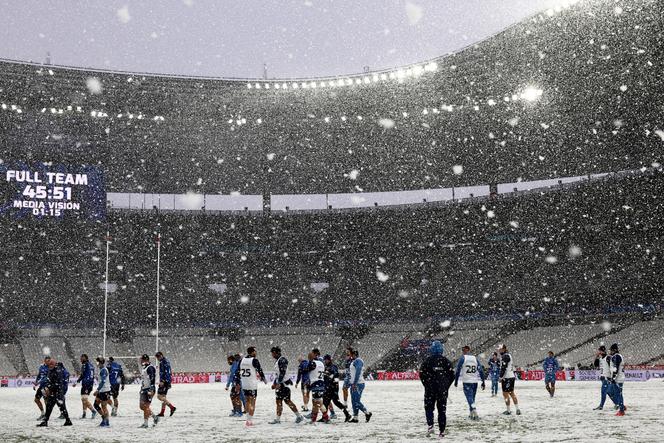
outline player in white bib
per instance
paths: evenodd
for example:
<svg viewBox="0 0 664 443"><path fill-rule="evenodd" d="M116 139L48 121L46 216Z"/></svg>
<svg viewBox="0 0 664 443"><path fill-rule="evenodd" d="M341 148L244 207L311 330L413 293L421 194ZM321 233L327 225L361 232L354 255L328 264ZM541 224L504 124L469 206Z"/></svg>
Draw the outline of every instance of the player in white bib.
<svg viewBox="0 0 664 443"><path fill-rule="evenodd" d="M504 415L511 415L510 399L513 401L517 415L522 415L521 414L518 404L518 400L514 391L516 378L514 370L514 363L512 357L509 353L506 346L504 344L498 349L501 356L500 379L504 399L506 406L506 411L503 412Z"/></svg>
<svg viewBox="0 0 664 443"><path fill-rule="evenodd" d="M111 393L110 378L109 371L105 364L105 359L102 357L95 358L99 368L99 382L97 390L94 392L95 400L94 408L98 410L102 420L99 426L102 427L106 427L110 426L109 421L109 415L108 406L111 400L110 391Z"/></svg>
<svg viewBox="0 0 664 443"><path fill-rule="evenodd" d="M309 378L312 401L311 424L316 422L318 412L322 411L322 419L324 422L328 422L329 418L323 404L323 399L325 391L325 383L324 379L325 367L323 362L317 358L317 353L313 349L308 355L308 378Z"/></svg>
<svg viewBox="0 0 664 443"><path fill-rule="evenodd" d="M601 389L601 397L599 406L595 407L594 410L602 410L604 406L609 390L609 381L611 377L610 364L610 359L607 355L605 346L601 345L598 349L594 363L594 367L598 369L600 373ZM613 402L613 398L609 397Z"/></svg>
<svg viewBox="0 0 664 443"><path fill-rule="evenodd" d="M246 400L246 406L247 418L245 424L248 427L253 426L253 414L254 416L258 384L258 377L263 383L267 384L267 382L258 359L256 357L256 351L255 347L248 347L246 356L241 360L239 370L236 374L236 385L241 386Z"/></svg>
<svg viewBox="0 0 664 443"><path fill-rule="evenodd" d="M467 345L462 348L463 355L459 360L456 367L456 372L454 385L456 388L460 377L462 380L464 394L468 403L470 414L469 418L472 420L479 420L477 412L475 399L477 391L477 385L481 383L482 390L485 390L485 384L484 369L480 362L478 357L470 354L470 346Z"/></svg>
<svg viewBox="0 0 664 443"><path fill-rule="evenodd" d="M624 364L624 360L618 349L618 344L615 343L611 345L609 352L610 356L609 366L610 370L609 388L609 392L614 402L619 410L616 415L619 416L624 416L626 408L624 404L623 393L623 387L625 379Z"/></svg>

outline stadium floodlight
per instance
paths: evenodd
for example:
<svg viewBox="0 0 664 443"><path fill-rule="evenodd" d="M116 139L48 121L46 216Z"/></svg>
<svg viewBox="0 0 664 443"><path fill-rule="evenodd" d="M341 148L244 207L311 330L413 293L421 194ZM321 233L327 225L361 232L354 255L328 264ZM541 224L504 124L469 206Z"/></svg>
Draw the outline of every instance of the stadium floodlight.
<svg viewBox="0 0 664 443"><path fill-rule="evenodd" d="M353 80L348 78L347 80L346 78L345 84L349 86L353 84Z"/></svg>
<svg viewBox="0 0 664 443"><path fill-rule="evenodd" d="M97 111L93 110L92 112L91 110L90 116L92 117L96 117L97 115Z"/></svg>
<svg viewBox="0 0 664 443"><path fill-rule="evenodd" d="M306 88L305 89L309 87L308 83L304 82L302 82L301 85L302 88Z"/></svg>
<svg viewBox="0 0 664 443"><path fill-rule="evenodd" d="M275 90L276 89L280 89L280 84L276 83L274 85Z"/></svg>
<svg viewBox="0 0 664 443"><path fill-rule="evenodd" d="M384 81L388 79L388 78L387 74L383 73L380 75L380 79Z"/></svg>
<svg viewBox="0 0 664 443"><path fill-rule="evenodd" d="M294 89L298 89L299 86L297 82L293 82L292 84L292 88Z"/></svg>
<svg viewBox="0 0 664 443"><path fill-rule="evenodd" d="M7 109L7 105L4 103L3 102L0 106L3 110L6 110Z"/></svg>
<svg viewBox="0 0 664 443"><path fill-rule="evenodd" d="M534 102L540 99L543 94L543 90L533 86L529 86L522 91L519 98L528 102Z"/></svg>
<svg viewBox="0 0 664 443"><path fill-rule="evenodd" d="M359 78L358 78L356 79L355 80L355 84L360 85L362 82L363 81Z"/></svg>
<svg viewBox="0 0 664 443"><path fill-rule="evenodd" d="M264 86L265 89L270 89L270 85L267 83L265 83Z"/></svg>
<svg viewBox="0 0 664 443"><path fill-rule="evenodd" d="M379 80L379 78L377 74L373 74L372 77L373 82L378 82Z"/></svg>
<svg viewBox="0 0 664 443"><path fill-rule="evenodd" d="M258 83L254 83L256 84L254 85L256 89L260 89L261 87L262 86Z"/></svg>
<svg viewBox="0 0 664 443"><path fill-rule="evenodd" d="M312 88L316 88L317 87L317 83L313 81L310 83L310 87Z"/></svg>
<svg viewBox="0 0 664 443"><path fill-rule="evenodd" d="M368 84L371 82L370 78L368 77L364 77L363 79L363 83Z"/></svg>
<svg viewBox="0 0 664 443"><path fill-rule="evenodd" d="M256 120L257 124L261 124L262 122L262 120L263 119L259 118Z"/></svg>
<svg viewBox="0 0 664 443"><path fill-rule="evenodd" d="M248 89L251 89L252 88L252 84L250 83L248 83L247 86Z"/></svg>

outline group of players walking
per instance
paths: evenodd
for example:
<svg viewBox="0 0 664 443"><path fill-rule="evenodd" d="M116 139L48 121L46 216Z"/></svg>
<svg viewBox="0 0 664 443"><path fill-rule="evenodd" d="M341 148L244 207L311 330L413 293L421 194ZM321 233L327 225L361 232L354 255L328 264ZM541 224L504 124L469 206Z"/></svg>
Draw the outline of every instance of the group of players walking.
<svg viewBox="0 0 664 443"><path fill-rule="evenodd" d="M362 395L365 387L364 364L357 350L350 347L346 350L342 385L343 402L339 396L339 382L342 378L342 373L329 354L321 357L320 349L314 348L299 362L295 387L301 386L303 404L300 411L292 399L290 386L294 385L288 374L289 363L279 346L270 348L275 367L271 387L275 392L276 414L270 424L280 424L284 404L294 413L296 424L304 421L328 423L336 417L335 407L344 414L345 422L358 423L359 412L364 413L365 421L369 422L372 416L362 402ZM469 346L464 346L455 369L449 359L444 356L444 345L438 341L432 341L429 354L420 367L420 380L424 387L424 406L429 435L434 432L434 410L438 411L439 436L444 437L448 392L452 384L457 387L460 380L468 404L470 420L478 420L476 397L479 384L484 391L486 379L491 378L491 397L497 396L500 384L506 408L503 415L512 415L512 402L517 416L521 414L515 390L516 375L514 361L506 346L502 345L490 358L487 371ZM88 409L93 420L98 414L101 418L100 427L110 426L109 417L117 416L120 392L125 388L125 377L122 366L112 358L97 357L98 385L94 393L95 370L87 355L80 356L81 368L80 375L73 385L81 384L82 419L86 418ZM238 354L227 357L230 368L226 389L230 391L232 410L230 416L244 418L246 427L253 426L259 382L268 383L254 347L248 347L245 357ZM143 428L148 428L150 419L155 427L168 406L171 417L177 409L167 398L172 379L171 365L161 351L155 354L158 363L159 376L147 353L141 356L139 407L143 413ZM34 400L40 411L38 427L47 427L53 410L57 404L65 426L73 426L65 403L71 376L65 366L54 358L47 356L39 368L34 387L36 391ZM623 385L625 380L624 361L617 344L612 344L607 354L605 346L599 346L594 365L600 371L601 389L600 404L594 410L603 410L607 398L613 401L618 416L625 415L626 408L623 398ZM545 388L552 398L555 394L556 373L561 367L551 350L543 362ZM155 394L161 403L161 412L155 415L150 405ZM351 407L346 403L350 393ZM311 398L311 411L307 408Z"/></svg>
<svg viewBox="0 0 664 443"><path fill-rule="evenodd" d="M497 396L499 382L506 407L503 415L512 415L511 404L514 404L516 415L521 415L515 389L516 375L514 361L506 346L502 345L489 361L488 373L485 372L478 356L471 354L470 346L464 346L454 371L451 361L444 356L444 347L440 341L434 341L430 347L429 354L420 367L420 379L425 388L424 399L425 413L428 427L427 434L434 434L434 410L438 410L438 419L439 437L443 438L446 426L446 415L448 392L453 383L456 388L461 379L464 394L468 404L470 420L478 420L475 397L479 384L484 391L486 378L490 378L492 383L491 392L492 397ZM600 379L602 383L600 405L594 410L603 410L607 396L613 401L617 410L617 416L624 416L626 409L623 398L623 384L625 379L624 360L616 344L612 344L608 355L604 346L599 347L594 365L600 370ZM544 378L546 390L553 399L555 393L556 374L560 366L553 352L549 351L543 362Z"/></svg>
<svg viewBox="0 0 664 443"><path fill-rule="evenodd" d="M95 370L87 354L82 354L80 358L81 368L80 375L73 385L74 389L80 382L81 386L80 392L82 408L81 419L86 419L88 409L93 420L98 414L101 418L100 427L110 427L109 417L117 416L120 392L125 389L125 377L122 366L111 357L97 357L98 377L98 389L94 390ZM66 398L70 381L70 374L62 363L47 355L38 370L34 388L36 392L34 400L40 411L38 427L47 427L53 410L57 404L61 414L59 418L64 420L64 427L73 425L67 409ZM156 426L168 406L171 417L177 408L166 398L171 385L171 364L160 351L154 354L158 362L159 372L159 379L157 383L156 368L151 364L149 355L145 354L140 358L141 367L139 408L143 411L144 423L140 426L147 429L150 417ZM162 405L160 414L154 414L151 409L151 403L155 392ZM89 401L91 393L95 400ZM42 402L42 397L45 401L45 408Z"/></svg>
<svg viewBox="0 0 664 443"><path fill-rule="evenodd" d="M365 385L364 373L364 363L356 349L348 348L346 354L343 389L343 403L339 396L339 381L341 377L340 371L330 355L321 356L320 350L316 348L312 349L305 358L300 358L295 386L301 385L303 401L302 411L298 410L291 397L292 380L287 376L289 362L282 354L280 347L276 346L271 348L271 354L274 361L274 374L271 388L275 391L276 417L268 423L275 425L280 424L284 402L294 414L296 423L300 423L307 419L309 423L323 422L328 423L336 417L335 406L345 415L345 422L357 423L360 410L364 415L365 421L369 422L372 416L361 400ZM268 383L260 363L256 357L256 347L249 347L244 358L238 354L228 357L230 369L226 390L230 390L231 401L233 408L230 417L245 417L245 425L249 427L253 426L253 418L256 406L258 382ZM351 399L351 415L347 402L349 392ZM307 407L311 397L311 412ZM309 412L305 416L301 412Z"/></svg>

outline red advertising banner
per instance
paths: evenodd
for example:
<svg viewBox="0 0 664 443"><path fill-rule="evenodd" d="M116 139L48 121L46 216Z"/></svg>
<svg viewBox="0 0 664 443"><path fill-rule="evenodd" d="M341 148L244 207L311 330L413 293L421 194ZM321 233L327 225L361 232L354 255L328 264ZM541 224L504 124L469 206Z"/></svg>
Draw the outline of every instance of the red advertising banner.
<svg viewBox="0 0 664 443"><path fill-rule="evenodd" d="M377 380L419 380L419 372L404 372L382 371L377 372Z"/></svg>

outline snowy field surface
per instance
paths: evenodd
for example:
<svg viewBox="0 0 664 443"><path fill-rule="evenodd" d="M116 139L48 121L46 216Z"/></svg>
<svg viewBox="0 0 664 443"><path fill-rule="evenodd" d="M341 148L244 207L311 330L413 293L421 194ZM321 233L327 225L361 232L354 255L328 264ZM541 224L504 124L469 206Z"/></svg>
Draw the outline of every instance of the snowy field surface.
<svg viewBox="0 0 664 443"><path fill-rule="evenodd" d="M268 425L274 414L274 395L268 387L262 386L259 392L254 428L246 429L243 420L229 417L230 403L222 385L175 385L168 396L179 409L174 416L163 419L156 428L138 429L142 421L138 405L138 386L130 385L121 393L119 417L111 418L111 428L105 429L97 428L98 420L80 420L81 407L77 390L69 390L68 403L74 422L74 427L64 428L56 410L48 428L36 428L38 411L32 400L32 388L0 389L0 441L121 442L151 441L172 442L268 441L291 442L311 442L313 436L319 441L331 442L378 441L382 442L427 441L422 399L422 387L418 381L368 382L365 392L365 405L375 413L370 423L348 424L338 421L331 424L294 424L294 416L289 410L284 412L281 425ZM468 412L461 388L451 388L448 406L447 441L538 442L580 441L587 442L647 442L662 441L664 402L664 385L661 381L637 382L625 384L625 396L628 409L626 417L615 417L612 409L593 411L599 400L599 382L558 382L557 398L549 399L542 382L518 382L517 389L523 416L501 416L504 406L501 398L491 398L489 391L479 392L477 403L481 421L472 423L467 417ZM295 398L299 406L301 398L298 391Z"/></svg>

